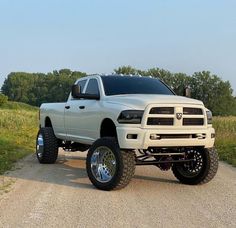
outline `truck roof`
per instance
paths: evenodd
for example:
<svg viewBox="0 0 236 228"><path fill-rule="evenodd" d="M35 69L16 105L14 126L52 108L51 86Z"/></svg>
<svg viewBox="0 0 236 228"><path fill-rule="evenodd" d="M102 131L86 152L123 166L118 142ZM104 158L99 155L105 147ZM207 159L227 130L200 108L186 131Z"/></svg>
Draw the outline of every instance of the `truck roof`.
<svg viewBox="0 0 236 228"><path fill-rule="evenodd" d="M90 77L95 77L93 76L102 77L100 78L105 77L128 77L126 78L135 77L145 77L154 78L160 80L160 78L158 77L154 77L150 75L148 76L144 76L137 74L132 75L134 74L118 74L112 73L114 74L92 74L88 75L85 77L83 78Z"/></svg>

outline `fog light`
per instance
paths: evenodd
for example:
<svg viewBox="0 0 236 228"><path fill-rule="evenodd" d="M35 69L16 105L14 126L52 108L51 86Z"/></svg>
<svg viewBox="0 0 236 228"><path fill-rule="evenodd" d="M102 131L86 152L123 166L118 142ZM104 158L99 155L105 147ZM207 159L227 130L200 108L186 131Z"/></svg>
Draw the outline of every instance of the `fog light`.
<svg viewBox="0 0 236 228"><path fill-rule="evenodd" d="M212 133L211 136L211 138L215 138L215 133Z"/></svg>
<svg viewBox="0 0 236 228"><path fill-rule="evenodd" d="M198 133L200 134L196 134L196 137L199 139L205 139L206 138L206 134L204 134Z"/></svg>
<svg viewBox="0 0 236 228"><path fill-rule="evenodd" d="M127 134L127 139L137 139L137 134Z"/></svg>
<svg viewBox="0 0 236 228"><path fill-rule="evenodd" d="M157 134L151 134L150 137L151 140L157 140L161 139L161 136Z"/></svg>

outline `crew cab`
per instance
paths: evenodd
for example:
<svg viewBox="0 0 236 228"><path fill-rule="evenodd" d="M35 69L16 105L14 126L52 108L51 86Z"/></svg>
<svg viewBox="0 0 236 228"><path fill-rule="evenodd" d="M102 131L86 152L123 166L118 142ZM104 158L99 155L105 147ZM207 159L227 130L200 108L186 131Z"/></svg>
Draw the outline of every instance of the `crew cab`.
<svg viewBox="0 0 236 228"><path fill-rule="evenodd" d="M218 166L218 156L214 147L215 131L212 125L212 114L201 101L182 96L178 96L163 82L157 78L136 76L112 75L92 75L76 80L66 103L45 103L40 106L40 127L36 142L36 153L40 163L53 163L57 160L59 146L68 151L88 151L86 165L88 176L95 187L104 190L118 189L127 185L134 174L136 165L154 165L165 171L171 169L178 180L186 184L200 184L208 182L215 176Z"/></svg>

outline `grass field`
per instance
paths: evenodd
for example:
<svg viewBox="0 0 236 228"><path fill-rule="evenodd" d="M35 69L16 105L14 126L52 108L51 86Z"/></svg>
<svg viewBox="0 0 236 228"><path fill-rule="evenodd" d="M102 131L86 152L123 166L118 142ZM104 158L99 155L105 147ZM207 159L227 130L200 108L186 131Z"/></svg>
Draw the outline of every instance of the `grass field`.
<svg viewBox="0 0 236 228"><path fill-rule="evenodd" d="M25 104L17 103L13 102L9 102L0 108L0 174L7 170L9 170L14 162L28 154L34 152L35 142L35 138L37 133L38 123L38 109Z"/></svg>
<svg viewBox="0 0 236 228"><path fill-rule="evenodd" d="M214 117L213 126L215 127L216 131L216 147L218 151L221 160L225 161L235 166L236 168L236 116L232 116L234 117Z"/></svg>
<svg viewBox="0 0 236 228"><path fill-rule="evenodd" d="M33 153L35 149L35 138L37 133L38 125L38 108L33 107L28 105L14 102L9 102L0 108L0 174L7 170L9 170L14 162L28 154ZM216 146L220 156L220 159L225 161L235 166L236 166L236 117L215 117L213 123L216 130Z"/></svg>

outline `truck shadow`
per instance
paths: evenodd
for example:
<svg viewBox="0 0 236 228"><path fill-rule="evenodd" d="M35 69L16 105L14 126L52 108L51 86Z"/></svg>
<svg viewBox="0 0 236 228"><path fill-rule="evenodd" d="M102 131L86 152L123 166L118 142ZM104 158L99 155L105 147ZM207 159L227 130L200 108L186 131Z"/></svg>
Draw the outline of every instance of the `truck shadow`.
<svg viewBox="0 0 236 228"><path fill-rule="evenodd" d="M86 158L84 157L71 154L70 155L66 154L60 153L58 160L55 164L39 164L35 155L31 155L22 161L17 165L15 170L10 172L5 175L13 178L22 179L33 181L37 181L45 183L50 183L78 188L92 189L96 190L94 186L91 183L87 175L86 168ZM144 176L137 173L132 179L137 183L133 183L140 185L140 181L140 180L145 181L153 181L158 183L179 184L179 182L172 180L166 178L166 179L158 177Z"/></svg>

